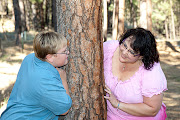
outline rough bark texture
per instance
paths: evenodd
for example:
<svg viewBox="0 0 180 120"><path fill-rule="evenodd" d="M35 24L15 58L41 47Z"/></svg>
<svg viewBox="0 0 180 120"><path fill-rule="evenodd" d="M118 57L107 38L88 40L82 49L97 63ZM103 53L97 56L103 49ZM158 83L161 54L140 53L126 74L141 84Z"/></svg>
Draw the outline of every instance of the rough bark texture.
<svg viewBox="0 0 180 120"><path fill-rule="evenodd" d="M58 23L57 31L65 36L69 41L69 50L70 52L69 63L67 67L67 77L71 96L73 103L71 108L68 114L65 118L67 120L102 120L106 119L106 105L104 97L104 92L103 57L103 52L102 29L102 10L101 6L102 0L74 0L76 1L68 0L57 0L57 17Z"/></svg>

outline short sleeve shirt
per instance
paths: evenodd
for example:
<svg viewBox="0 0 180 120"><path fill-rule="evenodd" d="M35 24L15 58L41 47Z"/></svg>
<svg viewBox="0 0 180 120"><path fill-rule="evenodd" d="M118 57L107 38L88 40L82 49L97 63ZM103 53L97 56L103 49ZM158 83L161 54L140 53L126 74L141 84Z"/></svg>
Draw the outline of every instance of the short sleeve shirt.
<svg viewBox="0 0 180 120"><path fill-rule="evenodd" d="M27 55L26 57L23 61L20 68L18 75L7 105L7 109L2 113L1 120L58 120L58 115L65 113L71 107L72 101L70 97L66 92L64 88L58 70L50 64L48 62L42 61L36 57L34 53Z"/></svg>
<svg viewBox="0 0 180 120"><path fill-rule="evenodd" d="M126 103L142 103L143 101L143 96L148 97L159 94L166 90L167 90L167 82L164 74L161 68L160 63L155 63L152 69L150 70L145 70L143 64L136 73L126 81L119 81L117 77L113 76L112 69L112 58L115 51L119 45L119 41L115 40L109 40L111 41L104 42L103 46L104 52L104 72L105 82L107 86L111 89L111 91L116 97L119 101ZM160 120L164 120L166 116L165 112L166 106L165 108L164 102L158 114L154 117L139 117L133 116L118 109L118 110L111 105L109 101L107 101L107 116L109 120Z"/></svg>

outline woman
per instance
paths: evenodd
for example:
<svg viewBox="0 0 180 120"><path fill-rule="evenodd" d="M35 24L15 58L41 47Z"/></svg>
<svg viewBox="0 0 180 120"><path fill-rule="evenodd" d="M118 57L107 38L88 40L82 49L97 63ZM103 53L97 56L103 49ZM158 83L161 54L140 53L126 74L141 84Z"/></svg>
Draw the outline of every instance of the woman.
<svg viewBox="0 0 180 120"><path fill-rule="evenodd" d="M162 103L163 97L163 91L167 90L167 82L164 74L161 68L159 61L159 55L156 46L156 42L154 37L151 32L142 28L138 28L134 29L130 29L121 37L120 41L114 40L108 41L104 43L104 71L106 87L105 91L108 93L105 97L107 100L107 120L165 120L166 116L166 106Z"/></svg>

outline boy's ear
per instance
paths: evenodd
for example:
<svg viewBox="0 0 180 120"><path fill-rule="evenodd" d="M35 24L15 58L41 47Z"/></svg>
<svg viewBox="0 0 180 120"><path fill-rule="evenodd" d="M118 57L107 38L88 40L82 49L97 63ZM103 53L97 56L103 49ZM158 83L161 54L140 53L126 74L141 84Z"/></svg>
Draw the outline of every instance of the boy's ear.
<svg viewBox="0 0 180 120"><path fill-rule="evenodd" d="M54 54L47 54L46 57L47 61L52 62L53 62L53 60Z"/></svg>

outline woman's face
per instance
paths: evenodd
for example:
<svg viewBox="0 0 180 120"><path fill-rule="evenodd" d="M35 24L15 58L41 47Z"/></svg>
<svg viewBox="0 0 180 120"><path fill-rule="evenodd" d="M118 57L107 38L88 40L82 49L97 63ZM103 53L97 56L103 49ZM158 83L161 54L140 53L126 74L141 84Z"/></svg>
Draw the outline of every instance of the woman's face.
<svg viewBox="0 0 180 120"><path fill-rule="evenodd" d="M134 43L134 41L131 36L129 37L124 40L123 41L119 47L120 48L119 55L120 55L119 58L120 62L125 63L133 63L137 61L141 58L140 54L135 52L131 47L130 45L133 41Z"/></svg>

